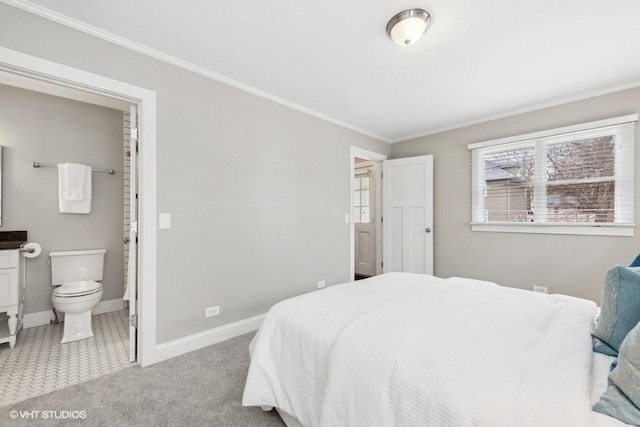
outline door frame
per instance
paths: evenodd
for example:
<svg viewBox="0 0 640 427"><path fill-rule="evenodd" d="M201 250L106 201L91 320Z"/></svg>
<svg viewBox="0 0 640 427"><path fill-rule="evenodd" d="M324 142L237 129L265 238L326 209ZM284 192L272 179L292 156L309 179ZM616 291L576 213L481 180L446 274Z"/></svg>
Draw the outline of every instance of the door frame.
<svg viewBox="0 0 640 427"><path fill-rule="evenodd" d="M137 105L139 114L139 168L138 172L139 184L139 214L138 275L137 279L139 312L138 321L138 338L137 349L138 363L144 367L159 361L156 338L157 266L157 116L156 93L150 90L13 50L0 47L0 70L22 80L23 84L32 85L34 91L44 92L43 84L53 85L60 88L60 92L69 91L80 91L89 97L97 95L111 99L115 103L120 102Z"/></svg>
<svg viewBox="0 0 640 427"><path fill-rule="evenodd" d="M371 151L355 146L351 146L350 155L350 182L349 187L350 191L349 196L349 221L350 225L349 229L350 249L349 261L350 269L349 281L355 281L355 230L353 201L354 186L355 162L355 158L361 158L372 161L381 162L388 159L387 155ZM378 246L381 245L382 231L381 222L377 220L380 218L382 189L381 180L379 180L376 186L376 240L376 253L378 256ZM382 272L379 265L382 258L380 252L380 257L376 256L376 272Z"/></svg>

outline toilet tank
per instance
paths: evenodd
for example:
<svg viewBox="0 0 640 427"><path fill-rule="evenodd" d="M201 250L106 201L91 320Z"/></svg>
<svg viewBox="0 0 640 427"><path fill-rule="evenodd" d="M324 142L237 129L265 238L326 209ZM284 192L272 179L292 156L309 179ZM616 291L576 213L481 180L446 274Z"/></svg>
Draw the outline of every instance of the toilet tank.
<svg viewBox="0 0 640 427"><path fill-rule="evenodd" d="M97 249L93 250L63 251L53 252L49 253L52 277L52 286L57 286L65 283L86 280L101 281L103 277L105 249Z"/></svg>

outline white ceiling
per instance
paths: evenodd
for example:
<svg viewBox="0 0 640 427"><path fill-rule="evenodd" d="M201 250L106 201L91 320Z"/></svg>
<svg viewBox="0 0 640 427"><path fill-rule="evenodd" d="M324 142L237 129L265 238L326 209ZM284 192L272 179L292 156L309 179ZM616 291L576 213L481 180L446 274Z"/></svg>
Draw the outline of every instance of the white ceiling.
<svg viewBox="0 0 640 427"><path fill-rule="evenodd" d="M365 0L302 2L298 0L234 1L183 0L179 2L148 0L35 0L30 4L20 0L1 0L33 11L42 7L141 45L174 57L235 81L234 85L246 85L282 102L295 104L315 114L385 140L395 141L611 90L640 84L640 56L637 51L640 34L640 0L597 0L399 0L395 1ZM432 14L432 25L420 42L409 48L398 47L387 38L384 28L388 20L401 9L422 7Z"/></svg>

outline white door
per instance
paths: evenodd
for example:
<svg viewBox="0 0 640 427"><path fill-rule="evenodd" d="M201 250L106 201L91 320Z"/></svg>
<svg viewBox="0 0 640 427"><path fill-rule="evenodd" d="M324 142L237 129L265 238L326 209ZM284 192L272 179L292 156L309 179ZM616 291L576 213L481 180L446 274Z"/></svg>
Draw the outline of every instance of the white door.
<svg viewBox="0 0 640 427"><path fill-rule="evenodd" d="M129 326L129 361L133 363L136 359L138 310L137 289L137 229L138 231L137 198L138 189L137 182L137 165L138 129L138 117L137 106L132 105L130 111L130 123L131 133L129 154L130 164L130 193L129 197L130 213L129 252L127 275L127 290L129 302L130 328Z"/></svg>
<svg viewBox="0 0 640 427"><path fill-rule="evenodd" d="M406 158L383 161L383 272L405 272L429 274L433 274L433 155Z"/></svg>
<svg viewBox="0 0 640 427"><path fill-rule="evenodd" d="M376 273L376 248L375 205L376 183L374 171L374 165L355 169L354 184L354 227L355 237L354 241L355 247L355 274L361 276L374 276Z"/></svg>

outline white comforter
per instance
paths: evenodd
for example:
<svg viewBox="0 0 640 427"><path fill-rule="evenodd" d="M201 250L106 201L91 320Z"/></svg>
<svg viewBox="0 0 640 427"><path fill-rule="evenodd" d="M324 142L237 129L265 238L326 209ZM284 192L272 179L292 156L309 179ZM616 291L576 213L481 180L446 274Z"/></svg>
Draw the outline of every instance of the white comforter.
<svg viewBox="0 0 640 427"><path fill-rule="evenodd" d="M336 286L283 301L272 308L252 344L252 359L243 398L244 406L274 406L295 417L305 426L563 426L589 426L591 422L590 394L591 350L591 333L596 306L593 302L560 295L547 295L498 286L492 283L460 278L441 279L431 276L402 273L390 273L363 281Z"/></svg>

